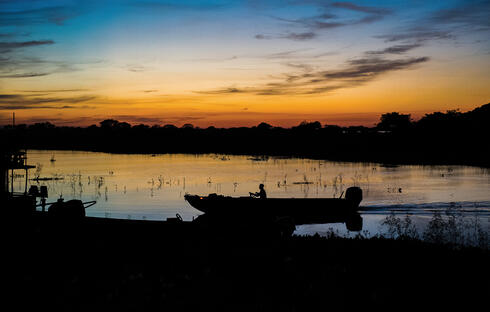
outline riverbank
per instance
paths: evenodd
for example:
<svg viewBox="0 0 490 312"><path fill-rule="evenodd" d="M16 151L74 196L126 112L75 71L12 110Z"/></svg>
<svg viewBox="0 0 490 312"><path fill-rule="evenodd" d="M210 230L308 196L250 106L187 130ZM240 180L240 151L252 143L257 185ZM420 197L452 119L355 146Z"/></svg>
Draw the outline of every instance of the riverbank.
<svg viewBox="0 0 490 312"><path fill-rule="evenodd" d="M169 222L117 222L90 218L88 222L41 222L35 219L3 220L1 228L9 233L4 249L8 264L3 267L4 282L9 286L8 297L15 303L16 311L29 308L71 311L115 310L124 311L310 311L315 309L330 310L366 310L457 309L472 310L485 305L489 294L489 251L475 248L455 248L413 240L323 238L315 236L282 238L264 233L241 231L225 232L193 226L189 223Z"/></svg>
<svg viewBox="0 0 490 312"><path fill-rule="evenodd" d="M401 121L396 113L381 115L381 122L375 127L322 125L318 122L303 122L297 126L289 128L277 127L264 123L251 127L223 128L209 127L205 129L186 125L179 128L173 125L133 125L115 120L103 120L100 124L87 127L58 127L48 122L33 124L0 127L0 137L6 146L32 149L51 150L70 150L114 153L163 154L218 154L287 157L291 157L354 162L372 162L390 165L397 164L440 165L468 165L484 167L490 167L490 145L485 144L489 130L490 103L468 112L454 112L428 114L418 121L414 122L405 114Z"/></svg>

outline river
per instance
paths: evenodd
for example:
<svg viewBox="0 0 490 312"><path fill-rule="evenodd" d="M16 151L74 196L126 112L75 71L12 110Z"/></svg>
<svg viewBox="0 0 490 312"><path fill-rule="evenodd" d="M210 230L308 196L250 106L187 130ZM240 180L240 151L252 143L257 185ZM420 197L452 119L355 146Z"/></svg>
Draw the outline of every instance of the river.
<svg viewBox="0 0 490 312"><path fill-rule="evenodd" d="M38 167L30 171L29 178L53 178L42 181L29 180L30 185L47 185L49 195L48 202L52 202L61 196L65 199L97 200L97 204L87 209L87 216L132 219L161 220L180 214L184 220L191 220L201 214L184 200L185 193L205 195L215 193L231 196L246 196L251 192L256 192L260 183L264 184L269 197L340 197L349 185L362 187L364 198L362 202L363 234L368 235L383 234L388 228L381 222L392 214L402 219L408 214L417 230L423 232L436 211L445 216L449 210L465 220L475 220L483 231L488 234L490 221L490 169L465 166L427 166L415 165L387 166L375 163L345 162L290 158L240 156L208 154L200 155L178 154L147 155L139 154L119 154L73 151L52 151L30 150L28 154L28 163ZM347 231L344 224L298 225L296 234L315 234L325 235L332 231L345 235L358 235ZM24 191L24 179L19 175L14 182L15 191Z"/></svg>

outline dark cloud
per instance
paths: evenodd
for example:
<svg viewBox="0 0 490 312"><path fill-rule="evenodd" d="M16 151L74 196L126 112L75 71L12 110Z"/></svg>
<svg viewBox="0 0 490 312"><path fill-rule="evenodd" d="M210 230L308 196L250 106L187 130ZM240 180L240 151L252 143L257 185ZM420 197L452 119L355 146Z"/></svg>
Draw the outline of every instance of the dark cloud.
<svg viewBox="0 0 490 312"><path fill-rule="evenodd" d="M411 50L423 46L419 43L415 44L405 44L392 46L381 50L371 51L366 52L366 54L372 54L376 55L387 54L402 54L407 52Z"/></svg>
<svg viewBox="0 0 490 312"><path fill-rule="evenodd" d="M284 65L285 65L292 68L300 69L307 72L311 71L313 68L312 66L307 64L301 63L284 63Z"/></svg>
<svg viewBox="0 0 490 312"><path fill-rule="evenodd" d="M113 115L109 118L120 121L127 122L133 124L167 124L185 122L200 120L206 118L203 116L193 116L189 115L185 116L176 116L154 117L148 117L136 115ZM207 113L207 116L214 114Z"/></svg>
<svg viewBox="0 0 490 312"><path fill-rule="evenodd" d="M374 7L362 6L348 2L336 2L332 4L333 7L346 9L355 11L360 12L379 15L385 15L390 14L393 12L391 10L384 8Z"/></svg>
<svg viewBox="0 0 490 312"><path fill-rule="evenodd" d="M336 15L329 13L323 13L319 15L316 17L323 19L332 19L337 18L337 15Z"/></svg>
<svg viewBox="0 0 490 312"><path fill-rule="evenodd" d="M298 19L289 19L278 17L272 16L270 17L279 21L297 25L308 28L314 30L335 28L345 26L348 24L341 22L337 22L323 21L326 19L321 16L323 15L314 16Z"/></svg>
<svg viewBox="0 0 490 312"><path fill-rule="evenodd" d="M37 58L38 57L18 57L14 55L10 55L7 57L0 57L0 78L19 78L45 76L51 74L72 72L81 70L78 65L96 64L93 62L88 62L70 63L62 61L55 61Z"/></svg>
<svg viewBox="0 0 490 312"><path fill-rule="evenodd" d="M49 75L51 73L38 73L32 72L34 73L20 73L6 74L2 74L1 73L0 78L24 78L37 77Z"/></svg>
<svg viewBox="0 0 490 312"><path fill-rule="evenodd" d="M212 95L225 94L230 94L245 93L248 91L232 87L228 87L228 88L214 90L208 91L195 91L196 93Z"/></svg>
<svg viewBox="0 0 490 312"><path fill-rule="evenodd" d="M145 9L157 10L165 12L172 11L212 11L228 7L228 5L226 4L210 3L205 1L203 2L197 2L193 3L184 1L180 2L161 1L157 2L147 1L135 1L131 3L133 6Z"/></svg>
<svg viewBox="0 0 490 312"><path fill-rule="evenodd" d="M144 72L152 69L148 67L138 64L127 64L126 67L127 70L131 72L139 73L140 72Z"/></svg>
<svg viewBox="0 0 490 312"><path fill-rule="evenodd" d="M255 38L260 40L269 39L288 39L296 41L303 41L310 40L316 37L316 33L312 32L308 32L298 33L292 32L286 34L274 36L269 35L259 34L255 35Z"/></svg>
<svg viewBox="0 0 490 312"><path fill-rule="evenodd" d="M433 40L444 40L455 39L460 36L478 31L486 31L490 30L490 1L486 0L482 1L460 2L460 4L448 9L443 9L435 11L427 16L416 19L404 29L395 33L388 34L376 37L384 40L388 42L402 41L413 44L417 43L421 44Z"/></svg>
<svg viewBox="0 0 490 312"><path fill-rule="evenodd" d="M370 80L383 73L405 69L417 64L423 63L429 61L429 57L419 57L417 58L412 58L392 60L377 58L363 58L349 61L348 65L345 69L336 71L326 71L321 74L324 77L330 79L353 79Z"/></svg>
<svg viewBox="0 0 490 312"><path fill-rule="evenodd" d="M65 105L63 106L45 105L32 106L26 105L21 104L19 105L0 106L0 110L15 110L36 109L64 109L83 108L92 108L88 106L77 106Z"/></svg>
<svg viewBox="0 0 490 312"><path fill-rule="evenodd" d="M0 110L26 109L57 108L89 108L88 106L84 106L74 105L73 104L85 103L93 100L97 98L96 96L86 95L82 96L68 97L44 97L37 94L33 95L17 94L0 94Z"/></svg>
<svg viewBox="0 0 490 312"><path fill-rule="evenodd" d="M422 42L430 40L450 39L454 38L450 31L435 31L413 30L408 31L399 33L375 36L377 38L384 39L385 42L404 41L411 41Z"/></svg>
<svg viewBox="0 0 490 312"><path fill-rule="evenodd" d="M216 57L198 58L186 59L186 61L197 62L223 62L232 61L238 59L238 56L234 55L233 56L227 57Z"/></svg>
<svg viewBox="0 0 490 312"><path fill-rule="evenodd" d="M298 54L299 52L303 52L310 49L298 49L296 50L292 50L279 52L265 55L264 58L269 59L286 59L295 58L299 56Z"/></svg>
<svg viewBox="0 0 490 312"><path fill-rule="evenodd" d="M288 23L294 26L300 26L308 29L309 31L301 33L297 35L284 36L280 37L295 40L305 40L312 39L317 36L316 31L324 31L348 26L372 23L381 20L385 16L392 13L392 11L385 8L362 6L347 2L337 2L330 5L326 4L317 4L319 8L328 9L345 9L357 12L365 16L355 18L350 20L341 19L336 15L329 12L325 12L318 15L297 19L290 19L272 16L270 17L279 21ZM256 39L271 39L264 35L257 35Z"/></svg>
<svg viewBox="0 0 490 312"><path fill-rule="evenodd" d="M141 124L142 123L147 123L158 124L162 123L163 118L153 117L149 117L134 115L113 115L115 116L111 116L111 118L122 122L137 123Z"/></svg>
<svg viewBox="0 0 490 312"><path fill-rule="evenodd" d="M14 42L0 42L0 50L3 49L10 49L8 50L19 48L30 47L44 45L50 45L56 43L52 40L34 40L34 41Z"/></svg>
<svg viewBox="0 0 490 312"><path fill-rule="evenodd" d="M384 18L382 15L371 15L364 17L357 21L358 22L353 22L352 25L359 24L367 24L375 22L380 20Z"/></svg>
<svg viewBox="0 0 490 312"><path fill-rule="evenodd" d="M306 25L309 27L319 30L331 29L349 25L348 23L334 22L326 22L315 20L311 20L309 21L305 21Z"/></svg>
<svg viewBox="0 0 490 312"><path fill-rule="evenodd" d="M478 29L479 30L486 30L490 29L490 1L486 0L482 1L477 1L465 2L461 5L448 9L444 9L434 12L430 18L431 22L437 24L450 24Z"/></svg>
<svg viewBox="0 0 490 312"><path fill-rule="evenodd" d="M48 23L53 23L61 26L65 21L78 15L80 13L75 8L59 6L55 7L47 7L27 10L5 11L0 11L0 26L19 26Z"/></svg>
<svg viewBox="0 0 490 312"><path fill-rule="evenodd" d="M53 93L72 92L80 92L89 91L89 89L49 89L45 90L19 90L16 92L35 93L38 95L40 94L38 93L43 93L48 94Z"/></svg>
<svg viewBox="0 0 490 312"><path fill-rule="evenodd" d="M254 36L256 37L255 38L260 40L265 39L271 39L274 37L262 34L258 34Z"/></svg>
<svg viewBox="0 0 490 312"><path fill-rule="evenodd" d="M31 124L49 122L58 126L73 126L73 125L77 126L81 124L90 125L88 124L98 123L100 120L100 118L89 117L83 116L78 116L75 118L67 118L66 116L60 117L56 117L50 114L49 118L41 116L36 116L27 118L23 118L19 116L15 116L19 123ZM3 122L6 124L11 124L11 118L10 114L5 115L3 119L0 111L0 123Z"/></svg>
<svg viewBox="0 0 490 312"><path fill-rule="evenodd" d="M330 92L340 89L345 88L345 86L341 85L332 85L334 86L329 86L313 88L310 90L305 92L304 94L318 94Z"/></svg>
<svg viewBox="0 0 490 312"><path fill-rule="evenodd" d="M278 95L308 95L332 92L341 89L356 87L367 83L381 76L390 72L409 69L417 65L429 61L429 57L420 57L397 59L389 59L378 57L366 57L348 61L342 69L336 70L320 70L314 71L312 67L308 67L302 64L286 63L287 66L303 70L299 73L290 73L284 74L280 81L257 86L240 88L232 87L208 91L198 91L197 93L212 95L235 94Z"/></svg>

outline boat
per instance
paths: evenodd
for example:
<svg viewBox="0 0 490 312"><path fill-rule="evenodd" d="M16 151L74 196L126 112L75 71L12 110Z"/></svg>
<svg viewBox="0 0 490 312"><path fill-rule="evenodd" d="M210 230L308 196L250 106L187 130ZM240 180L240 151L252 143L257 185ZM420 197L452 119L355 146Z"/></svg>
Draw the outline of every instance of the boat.
<svg viewBox="0 0 490 312"><path fill-rule="evenodd" d="M271 218L291 218L296 225L300 224L344 222L354 216L358 216L359 205L362 200L362 190L358 187L351 187L346 190L344 198L268 198L264 199L251 197L235 197L212 194L205 196L187 194L183 197L190 205L200 211L213 216L220 217L236 217Z"/></svg>

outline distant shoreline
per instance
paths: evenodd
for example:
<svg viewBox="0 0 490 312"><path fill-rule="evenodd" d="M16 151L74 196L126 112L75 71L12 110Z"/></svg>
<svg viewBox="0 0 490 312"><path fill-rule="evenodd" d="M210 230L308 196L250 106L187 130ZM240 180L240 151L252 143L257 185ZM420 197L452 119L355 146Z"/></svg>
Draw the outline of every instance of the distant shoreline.
<svg viewBox="0 0 490 312"><path fill-rule="evenodd" d="M323 125L318 122L303 122L298 126L290 128L282 128L263 123L253 127L225 128L210 127L203 129L188 124L180 128L172 125L132 125L112 119L101 121L100 126L94 125L85 128L75 127L58 127L48 122L29 125L4 126L0 129L1 149L6 147L53 150L71 150L136 154L206 154L210 153L236 155L290 157L350 162L370 162L388 165L467 165L490 168L490 145L487 143L490 131L490 103L468 112L449 111L445 113L438 112L430 114L415 122L410 119L410 115L399 114L395 112L382 115L377 126L369 128L360 126L356 127L343 127L332 125Z"/></svg>
<svg viewBox="0 0 490 312"><path fill-rule="evenodd" d="M445 161L435 160L419 160L415 159L407 160L387 160L383 161L366 158L350 158L346 159L342 158L328 158L294 154L287 155L271 154L243 153L217 152L160 152L138 151L121 151L78 149L73 149L53 148L49 149L43 148L28 148L28 150L41 151L61 151L84 152L98 153L115 154L124 155L122 154L133 155L177 155L181 154L186 155L222 155L265 158L262 160L255 160L251 159L251 161L266 161L268 157L279 159L292 159L292 158L347 163L370 163L388 167L393 166L408 166L412 165L425 166L471 166L486 169L490 168L490 162L485 162L466 160Z"/></svg>

